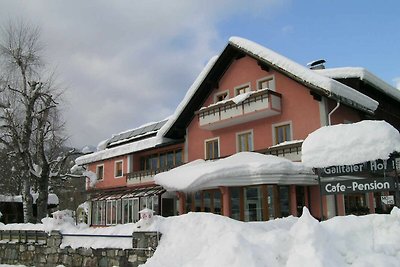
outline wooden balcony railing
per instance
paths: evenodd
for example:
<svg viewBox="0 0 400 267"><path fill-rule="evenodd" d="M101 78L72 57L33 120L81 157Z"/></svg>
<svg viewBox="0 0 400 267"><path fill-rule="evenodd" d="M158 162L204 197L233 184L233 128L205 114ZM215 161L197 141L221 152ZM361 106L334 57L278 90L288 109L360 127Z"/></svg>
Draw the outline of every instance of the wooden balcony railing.
<svg viewBox="0 0 400 267"><path fill-rule="evenodd" d="M144 170L131 172L126 174L127 183L128 185L137 184L153 181L153 177L157 174L163 172L165 172L174 168L183 165L181 164L173 166L168 166L161 168L148 170Z"/></svg>
<svg viewBox="0 0 400 267"><path fill-rule="evenodd" d="M264 90L256 91L248 96L248 98L239 103L236 103L231 99L224 101L202 108L195 113L198 115L200 127L207 130L213 130L238 124L258 119L277 115L281 113L281 94L266 89Z"/></svg>

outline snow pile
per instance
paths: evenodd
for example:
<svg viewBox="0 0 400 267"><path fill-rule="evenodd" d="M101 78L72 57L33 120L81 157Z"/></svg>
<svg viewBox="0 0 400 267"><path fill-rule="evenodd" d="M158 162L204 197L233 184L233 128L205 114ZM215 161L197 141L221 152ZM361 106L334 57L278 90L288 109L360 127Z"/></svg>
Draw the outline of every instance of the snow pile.
<svg viewBox="0 0 400 267"><path fill-rule="evenodd" d="M342 124L330 126L326 126L319 129L310 134L302 144L302 161L306 166L319 168L337 165L346 165L355 164L378 159L388 159L391 153L395 151L400 151L400 134L394 127L384 121L366 121L350 124Z"/></svg>
<svg viewBox="0 0 400 267"><path fill-rule="evenodd" d="M295 162L282 158L270 155L265 155L252 152L240 152L226 158L214 161L196 160L189 163L173 169L169 171L157 174L154 178L155 182L170 191L193 191L209 187L218 186L227 186L232 185L248 184L251 180L255 183L259 183L267 179L271 182L271 176L278 177L284 174L289 174L293 176L297 174L312 174L311 169L304 167L301 163Z"/></svg>
<svg viewBox="0 0 400 267"><path fill-rule="evenodd" d="M362 267L366 266L383 267L397 266L400 261L400 209L394 208L390 214L380 215L375 214L363 216L345 216L335 217L323 222L319 222L311 216L308 210L304 207L302 216L298 218L292 216L265 222L241 222L223 216L206 213L189 213L184 215L166 218L155 216L152 224L147 227L138 228L142 223L120 225L106 228L90 228L85 225L76 226L69 223L58 225L50 218L45 219L43 224L12 224L6 225L0 224L0 230L12 229L17 230L47 230L58 229L64 234L82 234L88 236L63 236L62 247L70 246L74 248L83 247L102 248L107 247L129 249L132 245L132 231L159 231L163 234L160 243L153 257L148 260L144 267L171 267L206 266L211 267L228 266L232 267L253 266L288 267L308 266L319 267ZM108 237L116 234L121 237ZM89 235L101 235L101 237L94 237Z"/></svg>
<svg viewBox="0 0 400 267"><path fill-rule="evenodd" d="M398 266L400 258L400 212L396 207L390 215L369 215L360 217L350 216L337 217L321 223L314 219L305 208L301 218L290 217L267 222L259 222L247 223L236 221L226 217L204 213L191 213L175 217L165 218L160 225L160 230L163 234L159 245L153 257L148 260L144 267L207 266L228 266L232 267L253 266L287 267L310 266L316 267L367 266L381 267Z"/></svg>

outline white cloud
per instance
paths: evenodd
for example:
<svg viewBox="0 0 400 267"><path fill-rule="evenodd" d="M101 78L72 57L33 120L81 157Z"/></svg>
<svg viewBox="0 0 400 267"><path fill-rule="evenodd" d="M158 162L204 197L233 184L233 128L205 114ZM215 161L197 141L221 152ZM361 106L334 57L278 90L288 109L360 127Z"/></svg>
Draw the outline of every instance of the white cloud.
<svg viewBox="0 0 400 267"><path fill-rule="evenodd" d="M196 76L210 57L220 52L227 40L220 40L217 26L219 22L241 12L260 15L260 11L267 6L277 7L281 5L281 1L256 1L251 5L244 1L236 0L214 1L153 0L139 1L110 1L106 0L78 1L45 0L31 1L16 0L12 1L0 0L0 22L5 23L9 17L22 17L41 27L43 40L46 45L46 59L56 66L62 81L68 89L66 93L67 103L65 118L71 139L71 144L77 146L94 145L116 133L136 126L146 122L162 119L171 114Z"/></svg>
<svg viewBox="0 0 400 267"><path fill-rule="evenodd" d="M395 84L395 87L400 90L400 77L396 77L398 78L394 78L393 80Z"/></svg>

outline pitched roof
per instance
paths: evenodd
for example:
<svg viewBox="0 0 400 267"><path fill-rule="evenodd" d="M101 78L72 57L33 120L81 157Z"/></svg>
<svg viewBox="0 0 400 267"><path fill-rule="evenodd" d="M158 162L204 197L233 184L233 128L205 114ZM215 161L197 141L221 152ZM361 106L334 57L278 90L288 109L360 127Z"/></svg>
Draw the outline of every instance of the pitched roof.
<svg viewBox="0 0 400 267"><path fill-rule="evenodd" d="M341 83L335 80L320 74L285 57L271 50L251 41L238 37L232 37L229 41L230 44L265 62L270 64L277 69L294 79L330 97L340 100L357 108L372 113L378 106L378 102L352 88Z"/></svg>
<svg viewBox="0 0 400 267"><path fill-rule="evenodd" d="M400 90L392 86L381 79L366 69L361 67L343 67L341 68L333 68L317 70L313 70L318 73L327 77L335 79L339 79L356 78L367 83L368 83L378 90L400 102Z"/></svg>
<svg viewBox="0 0 400 267"><path fill-rule="evenodd" d="M155 135L167 121L169 119L166 119L161 121L148 123L137 128L125 131L118 134L114 135L108 140L106 145L107 147L111 147L119 144L131 141L138 139L142 139L149 136L150 135Z"/></svg>
<svg viewBox="0 0 400 267"><path fill-rule="evenodd" d="M281 72L295 80L305 85L319 94L329 97L368 113L373 113L379 105L378 102L352 88L333 79L320 74L254 42L238 37L231 37L228 44L219 56L212 58L189 89L186 95L179 105L170 119L161 130L166 137L173 137L184 133L178 131L184 129L194 116L194 111L200 109L202 104L209 93L209 84L216 84L235 58L245 55L248 55L254 58L261 64L275 69Z"/></svg>
<svg viewBox="0 0 400 267"><path fill-rule="evenodd" d="M76 164L81 165L103 160L110 158L128 154L133 152L142 151L151 148L157 147L171 142L173 140L161 136L163 135L158 134L159 130L164 126L168 119L160 121L146 124L134 129L123 132L115 135L111 138L102 142L98 147L98 151L78 157L75 161Z"/></svg>

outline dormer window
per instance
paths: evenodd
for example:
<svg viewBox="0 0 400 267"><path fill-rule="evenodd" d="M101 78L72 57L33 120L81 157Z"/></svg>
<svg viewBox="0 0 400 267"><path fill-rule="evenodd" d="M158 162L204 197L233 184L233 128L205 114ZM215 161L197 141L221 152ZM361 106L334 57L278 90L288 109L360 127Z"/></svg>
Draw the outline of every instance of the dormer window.
<svg viewBox="0 0 400 267"><path fill-rule="evenodd" d="M251 88L250 90L250 85L249 84L235 88L235 96L249 92L250 92Z"/></svg>
<svg viewBox="0 0 400 267"><path fill-rule="evenodd" d="M228 91L224 91L226 92L223 92L215 94L214 99L214 103L220 102L224 100L228 99Z"/></svg>
<svg viewBox="0 0 400 267"><path fill-rule="evenodd" d="M270 77L266 77L257 81L257 90L266 89L272 90L275 91L275 81L273 76L268 76Z"/></svg>

